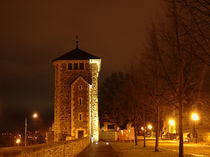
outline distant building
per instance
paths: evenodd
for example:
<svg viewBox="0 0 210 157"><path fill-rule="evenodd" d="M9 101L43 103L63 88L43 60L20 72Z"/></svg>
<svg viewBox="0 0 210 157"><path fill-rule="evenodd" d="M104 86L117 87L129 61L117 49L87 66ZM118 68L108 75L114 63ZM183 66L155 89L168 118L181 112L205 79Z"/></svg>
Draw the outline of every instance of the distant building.
<svg viewBox="0 0 210 157"><path fill-rule="evenodd" d="M0 133L0 147L4 147L13 146L15 145L15 133L7 132L3 133Z"/></svg>
<svg viewBox="0 0 210 157"><path fill-rule="evenodd" d="M98 141L99 136L99 132L98 107L98 78L100 69L101 59L82 50L78 48L78 42L77 40L75 49L53 60L53 62L55 73L55 93L54 116L54 122L53 127L54 137L54 141L62 141L71 139L75 139L88 136L94 140L94 141Z"/></svg>
<svg viewBox="0 0 210 157"><path fill-rule="evenodd" d="M104 122L104 124L102 128L102 131L119 131L119 127L117 123L108 122Z"/></svg>
<svg viewBox="0 0 210 157"><path fill-rule="evenodd" d="M199 142L201 141L210 142L210 110L209 103L208 103L210 99L209 95L204 93L201 93L201 95L194 103L189 105L185 104L183 113L183 117L182 121L183 125L183 131L184 141L186 141L187 135L192 139L190 140L195 140L196 137ZM171 139L178 137L179 133L179 112L178 108L174 106L170 106L170 109L169 109L164 113L163 118L164 119L163 124L162 137L165 138L173 138ZM192 119L192 113L196 113L198 117L198 121L197 119L196 121Z"/></svg>

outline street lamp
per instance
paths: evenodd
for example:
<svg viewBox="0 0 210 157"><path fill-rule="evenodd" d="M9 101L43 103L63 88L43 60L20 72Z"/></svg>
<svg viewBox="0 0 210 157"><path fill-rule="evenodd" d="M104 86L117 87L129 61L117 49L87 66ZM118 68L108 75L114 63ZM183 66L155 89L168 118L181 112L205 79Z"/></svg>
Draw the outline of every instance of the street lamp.
<svg viewBox="0 0 210 157"><path fill-rule="evenodd" d="M149 123L147 127L150 132L150 136L153 137L152 125L150 124Z"/></svg>
<svg viewBox="0 0 210 157"><path fill-rule="evenodd" d="M16 140L16 144L18 144L18 146L21 142L20 138L17 138Z"/></svg>
<svg viewBox="0 0 210 157"><path fill-rule="evenodd" d="M200 120L199 119L199 117L197 113L193 113L192 112L191 117L194 122L194 127L193 125L194 133L195 141L197 144L197 136L196 125L196 121Z"/></svg>
<svg viewBox="0 0 210 157"><path fill-rule="evenodd" d="M173 119L169 119L169 133L175 133L175 121Z"/></svg>
<svg viewBox="0 0 210 157"><path fill-rule="evenodd" d="M33 115L33 118L37 118L38 116L37 112L36 114L35 112Z"/></svg>
<svg viewBox="0 0 210 157"><path fill-rule="evenodd" d="M25 146L27 146L27 117L25 117ZM36 113L35 113L31 116L35 119L38 118L38 114Z"/></svg>
<svg viewBox="0 0 210 157"><path fill-rule="evenodd" d="M150 123L148 126L149 131L150 130L152 129L152 125Z"/></svg>
<svg viewBox="0 0 210 157"><path fill-rule="evenodd" d="M171 126L175 125L175 122L172 118L171 120L170 118L169 123Z"/></svg>
<svg viewBox="0 0 210 157"><path fill-rule="evenodd" d="M198 114L194 113L193 112L191 116L192 120L196 121L199 120Z"/></svg>

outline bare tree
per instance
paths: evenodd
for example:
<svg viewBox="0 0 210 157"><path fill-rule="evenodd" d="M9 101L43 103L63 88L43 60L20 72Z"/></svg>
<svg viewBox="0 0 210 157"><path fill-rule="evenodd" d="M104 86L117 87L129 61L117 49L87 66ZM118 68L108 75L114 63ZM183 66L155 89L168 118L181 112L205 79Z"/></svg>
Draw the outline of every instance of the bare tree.
<svg viewBox="0 0 210 157"><path fill-rule="evenodd" d="M113 73L108 77L106 78L100 88L99 93L99 112L100 122L107 121L116 123L120 126L123 126L126 122L127 119L125 118L124 114L125 114L123 110L126 103L125 104L124 97L124 93L122 93L122 88L125 80L126 74L125 74L121 72L117 73Z"/></svg>
<svg viewBox="0 0 210 157"><path fill-rule="evenodd" d="M168 21L166 23L156 30L154 27L150 30L150 35L149 46L153 54L153 60L156 68L153 70L149 69L154 72L154 88L153 99L157 106L159 104L161 98L154 98L154 96L159 96L165 99L164 96L163 81L159 82L160 78L167 84L167 94L171 94L173 98L171 102L178 109L179 117L179 156L182 157L183 155L183 117L184 107L188 104L192 104L193 97L198 90L199 78L200 73L201 65L194 53L189 53L189 51L196 50L198 49L194 49L194 43L191 39L185 27L182 23L182 19L178 13L179 3L175 0L170 0L168 4L169 10L167 16ZM156 146L155 150L158 151L158 140ZM159 111L159 108L157 107L155 111ZM159 117L158 113L157 115L158 119Z"/></svg>
<svg viewBox="0 0 210 157"><path fill-rule="evenodd" d="M131 73L125 82L124 86L123 86L125 91L127 91L125 96L127 104L127 106L125 110L127 116L128 122L131 122L134 128L135 142L136 146L138 144L137 135L138 131L140 127L143 123L143 107L141 103L142 94L140 81L138 80L134 74L134 73L131 72Z"/></svg>
<svg viewBox="0 0 210 157"><path fill-rule="evenodd" d="M177 16L179 16L179 22L182 26L185 31L186 35L189 36L189 39L193 45L194 49L194 51L188 51L188 53L191 53L201 60L201 61L209 66L210 66L210 38L210 13L209 15L210 7L210 2L207 0L185 0L179 1L177 0L177 4L178 12Z"/></svg>
<svg viewBox="0 0 210 157"><path fill-rule="evenodd" d="M161 73L161 67L159 59L159 53L160 53L157 36L156 29L153 23L152 26L152 27L149 32L149 40L147 41L147 45L145 46L146 58L143 59L143 62L141 61L142 66L145 66L147 70L147 74L148 76L146 80L147 84L147 90L148 96L150 100L150 107L154 112L153 119L155 123L156 137L155 148L155 152L158 152L159 150L159 145L160 117L160 111L164 105L163 101L164 93L165 91L163 82L161 76L160 71Z"/></svg>

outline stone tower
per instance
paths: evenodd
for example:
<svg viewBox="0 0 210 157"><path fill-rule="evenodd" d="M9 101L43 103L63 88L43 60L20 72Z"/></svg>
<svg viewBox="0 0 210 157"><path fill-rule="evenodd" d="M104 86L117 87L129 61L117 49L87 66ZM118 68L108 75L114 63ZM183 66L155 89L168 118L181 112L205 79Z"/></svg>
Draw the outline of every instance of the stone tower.
<svg viewBox="0 0 210 157"><path fill-rule="evenodd" d="M62 141L71 139L75 139L89 136L94 141L98 141L99 137L99 133L98 106L98 78L100 69L101 59L82 50L78 48L78 41L75 49L53 60L53 62L55 73L55 93L54 116L54 122L53 126L54 136L54 141Z"/></svg>

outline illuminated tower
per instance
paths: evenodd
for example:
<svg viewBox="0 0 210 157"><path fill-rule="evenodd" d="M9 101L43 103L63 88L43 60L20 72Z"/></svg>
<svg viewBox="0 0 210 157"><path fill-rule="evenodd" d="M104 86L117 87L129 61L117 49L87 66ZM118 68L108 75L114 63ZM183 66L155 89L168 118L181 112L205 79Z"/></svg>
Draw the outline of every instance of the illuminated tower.
<svg viewBox="0 0 210 157"><path fill-rule="evenodd" d="M78 48L78 42L77 40L75 49L53 60L53 63L55 71L55 93L54 116L54 125L53 123L54 139L56 141L62 141L70 139L75 139L88 136L94 140L94 141L98 141L99 137L98 104L98 78L100 69L101 59L82 50Z"/></svg>

